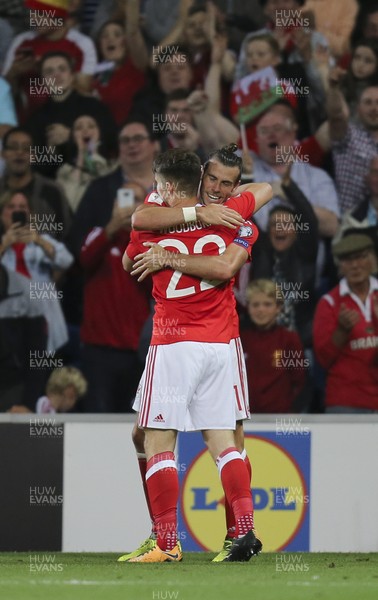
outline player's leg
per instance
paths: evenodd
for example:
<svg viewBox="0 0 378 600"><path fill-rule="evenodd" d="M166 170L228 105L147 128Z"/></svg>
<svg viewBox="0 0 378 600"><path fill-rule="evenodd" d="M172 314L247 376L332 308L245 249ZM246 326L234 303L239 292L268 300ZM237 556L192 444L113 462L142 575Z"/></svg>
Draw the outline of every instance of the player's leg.
<svg viewBox="0 0 378 600"><path fill-rule="evenodd" d="M180 560L182 556L180 546L177 540L178 475L174 452L177 430L184 430L188 403L193 394L202 366L195 349L190 352L190 342L151 347L149 368L146 372L146 381L141 394L138 425L144 428L145 434L144 446L147 460L145 479L157 538L156 548L148 553L132 560L131 562L159 562L169 560ZM193 364L187 363L193 360Z"/></svg>
<svg viewBox="0 0 378 600"><path fill-rule="evenodd" d="M229 548L236 534L236 526L235 517L231 507L228 502L225 496L225 509L226 527L227 531L222 550L221 553L213 560L217 562L224 559L225 553ZM243 421L236 421L236 428L234 432L234 444L239 453L241 454L243 459L248 458L244 446L244 438Z"/></svg>
<svg viewBox="0 0 378 600"><path fill-rule="evenodd" d="M145 434L145 447L147 460L146 483L152 511L156 536L156 544L154 548L143 554L130 560L129 562L173 562L182 560L182 553L177 541L177 507L179 492L179 485L177 468L174 453L177 432L173 430L150 429L146 427Z"/></svg>
<svg viewBox="0 0 378 600"><path fill-rule="evenodd" d="M256 550L253 528L253 510L248 471L244 462L234 443L235 415L235 409L232 364L229 344L204 344L203 360L204 374L199 383L188 410L190 414L193 430L202 430L204 439L213 458L217 464L226 497L235 515L237 539L230 550L227 560L248 560Z"/></svg>
<svg viewBox="0 0 378 600"><path fill-rule="evenodd" d="M244 445L244 437L243 420L250 418L247 380L243 349L241 343L240 338L233 338L229 344L231 356L233 376L233 385L235 396L235 410L236 426L234 434L234 445L240 453L247 466L249 473L251 472L251 467ZM227 497L225 498L226 535L221 552L214 558L214 562L222 562L227 555L229 549L236 534L236 528L235 517L231 507L228 502Z"/></svg>
<svg viewBox="0 0 378 600"><path fill-rule="evenodd" d="M234 445L234 437L232 432L212 430L204 430L203 434L204 440L211 454L217 465L225 495L235 516L236 535L223 561L248 561L252 555L258 554L262 548L262 544L256 537L254 532L253 509L249 474L243 458Z"/></svg>
<svg viewBox="0 0 378 600"><path fill-rule="evenodd" d="M152 549L156 546L156 538L153 527L153 517L151 509L145 477L146 473L147 463L144 446L145 433L138 425L138 419L142 394L145 386L145 382L146 370L150 368L151 360L151 349L150 347L146 360L146 365L139 384L133 406L133 410L137 411L136 420L132 432L132 439L135 449L145 497L152 525L152 530L150 536L142 542L136 550L124 554L118 558L118 562L127 562L136 557L139 556Z"/></svg>
<svg viewBox="0 0 378 600"><path fill-rule="evenodd" d="M145 432L139 428L136 419L132 432L132 439L136 452L138 463L138 465L141 476L144 493L151 521L151 533L149 537L143 541L135 551L129 552L119 557L117 562L126 562L151 550L156 546L156 535L154 531L153 518L152 512L148 495L148 492L145 478L147 466L147 463L144 446Z"/></svg>

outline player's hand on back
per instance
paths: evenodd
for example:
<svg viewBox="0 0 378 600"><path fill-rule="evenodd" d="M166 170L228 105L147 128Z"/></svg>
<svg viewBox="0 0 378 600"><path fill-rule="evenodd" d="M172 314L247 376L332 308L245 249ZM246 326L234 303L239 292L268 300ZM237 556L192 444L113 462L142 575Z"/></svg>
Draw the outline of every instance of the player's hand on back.
<svg viewBox="0 0 378 600"><path fill-rule="evenodd" d="M138 276L138 281L143 281L147 276L168 266L172 258L174 259L175 255L174 253L169 252L159 245L151 242L146 242L142 245L146 246L146 252L140 254L136 256L131 275Z"/></svg>
<svg viewBox="0 0 378 600"><path fill-rule="evenodd" d="M196 210L198 218L201 221L205 224L212 225L218 225L225 226L232 229L235 229L244 223L244 218L237 212L223 205L213 203L205 206L197 207Z"/></svg>

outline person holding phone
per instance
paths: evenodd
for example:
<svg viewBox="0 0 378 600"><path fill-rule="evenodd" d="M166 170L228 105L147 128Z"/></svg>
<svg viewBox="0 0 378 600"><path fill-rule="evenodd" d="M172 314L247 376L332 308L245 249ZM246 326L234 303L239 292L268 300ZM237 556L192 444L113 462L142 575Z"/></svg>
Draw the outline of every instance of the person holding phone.
<svg viewBox="0 0 378 600"><path fill-rule="evenodd" d="M81 355L83 373L88 381L88 393L83 399L83 408L85 412L130 412L131 402L134 398L142 368L137 351L140 333L150 311L149 300L149 286L139 286L132 277L123 271L121 263L121 256L130 239L131 219L137 205L143 202L146 191L139 183L128 181L116 191L110 218L103 227L95 226L87 234L82 245L79 258L85 277L83 296L83 316L80 333L82 342Z"/></svg>
<svg viewBox="0 0 378 600"><path fill-rule="evenodd" d="M65 344L68 339L67 328L59 300L61 293L55 286L54 277L58 272L62 272L72 264L73 258L63 243L57 241L49 235L38 232L38 222L30 220L30 209L27 197L21 193L11 193L7 192L0 198L0 225L3 232L0 244L0 262L10 270L15 271L30 279L30 296L40 302L48 327L47 352L54 352Z"/></svg>

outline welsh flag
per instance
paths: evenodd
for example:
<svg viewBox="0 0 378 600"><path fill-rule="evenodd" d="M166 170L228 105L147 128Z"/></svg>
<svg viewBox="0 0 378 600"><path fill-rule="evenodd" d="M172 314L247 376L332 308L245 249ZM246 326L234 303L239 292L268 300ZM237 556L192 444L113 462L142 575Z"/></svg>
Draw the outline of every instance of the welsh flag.
<svg viewBox="0 0 378 600"><path fill-rule="evenodd" d="M239 123L246 124L253 120L278 100L286 95L278 80L275 70L271 67L266 67L235 82L232 91L231 105L237 110L230 112L238 114Z"/></svg>

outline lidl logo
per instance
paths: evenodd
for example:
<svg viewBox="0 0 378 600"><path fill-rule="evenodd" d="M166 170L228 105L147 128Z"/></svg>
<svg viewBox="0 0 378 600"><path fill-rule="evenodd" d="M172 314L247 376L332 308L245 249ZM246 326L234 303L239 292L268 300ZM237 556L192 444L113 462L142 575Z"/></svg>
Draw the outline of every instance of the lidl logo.
<svg viewBox="0 0 378 600"><path fill-rule="evenodd" d="M252 491L255 513L255 526L263 542L265 551L290 550L298 550L305 551L309 549L309 518L310 496L309 484L310 452L310 434L292 436L283 439L270 431L255 435L246 435L245 446L252 465ZM184 461L188 466L186 472L181 472L180 530L186 532L186 550L207 550L216 551L221 548L226 531L224 504L224 495L216 466L204 446L200 434L180 434L179 443L180 462Z"/></svg>

